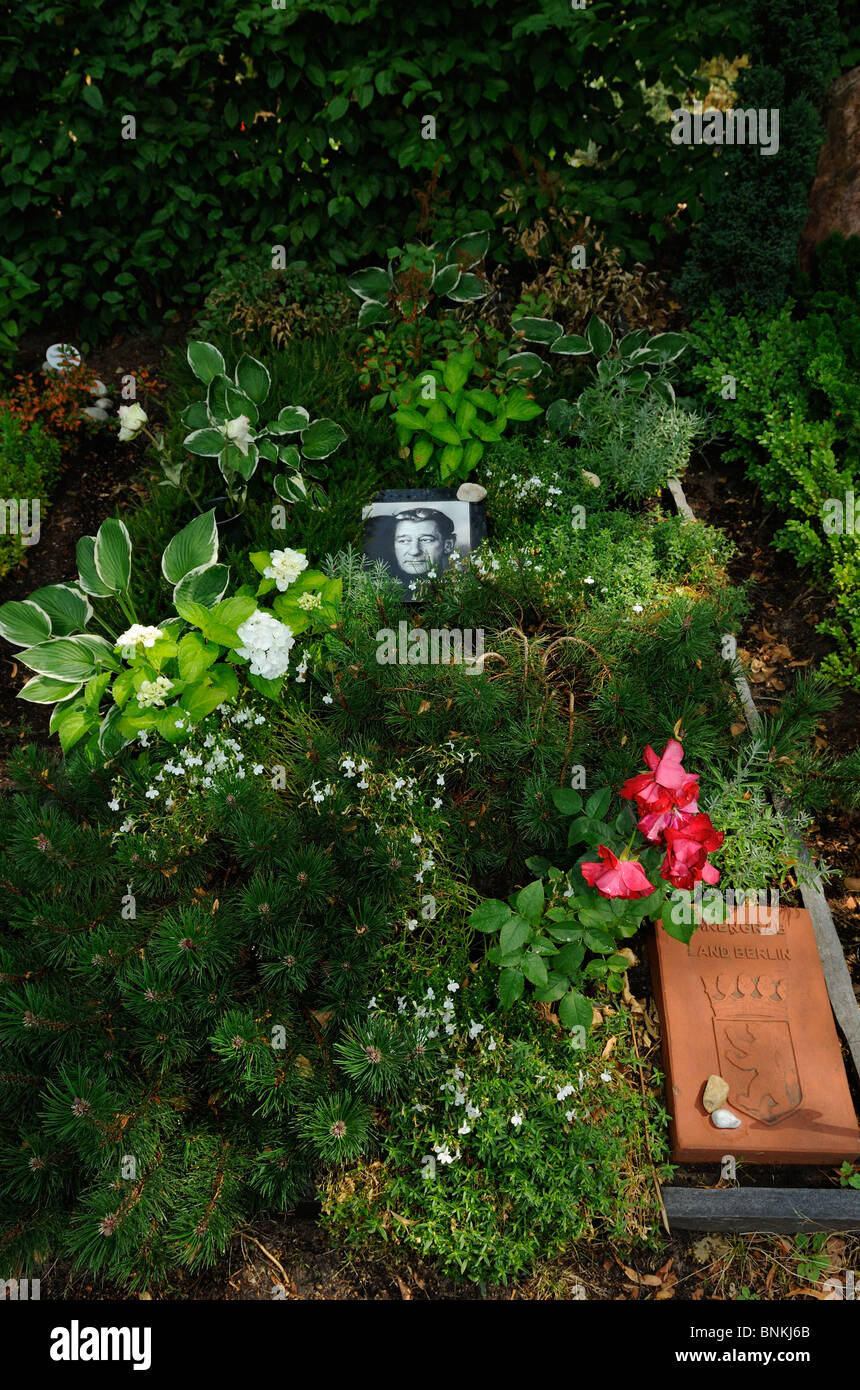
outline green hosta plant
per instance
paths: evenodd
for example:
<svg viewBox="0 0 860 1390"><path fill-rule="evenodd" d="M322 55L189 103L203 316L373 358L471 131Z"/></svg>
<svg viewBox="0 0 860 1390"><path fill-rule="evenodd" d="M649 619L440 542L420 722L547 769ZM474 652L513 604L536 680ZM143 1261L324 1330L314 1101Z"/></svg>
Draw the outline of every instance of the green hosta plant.
<svg viewBox="0 0 860 1390"><path fill-rule="evenodd" d="M690 344L682 334L669 332L650 336L645 328L628 333L619 340L613 355L614 336L610 327L595 315L589 320L585 335L565 334L562 326L553 320L522 315L511 322L519 346L524 342L548 349L549 362L533 350L514 351L505 363L508 374L533 380L549 371L552 360L594 357L599 381L608 386L623 380L626 391L635 393L649 390L669 405L675 402L675 392L668 376L671 366ZM547 409L547 422L554 433L567 434L571 432L576 413L575 406L562 397Z"/></svg>
<svg viewBox="0 0 860 1390"><path fill-rule="evenodd" d="M206 388L206 400L191 403L182 414L182 423L191 430L184 440L185 447L195 456L217 459L232 511L243 507L248 484L261 458L280 470L274 477L275 492L288 503L306 499L321 507L327 499L319 481L327 475L326 461L346 439L345 431L334 421L326 418L312 420L304 407L291 405L280 407L270 400L271 378L265 365L247 354L238 359L232 378L227 374L226 361L217 347L207 342L190 342L186 353L193 372ZM167 481L178 486L182 467L165 465ZM298 436L298 443L289 441L288 436Z"/></svg>
<svg viewBox="0 0 860 1390"><path fill-rule="evenodd" d="M171 742L185 737L188 729L220 705L237 699L242 666L247 683L274 699L279 695L296 632L259 605L248 587L225 599L230 568L218 563L218 534L213 510L196 518L170 541L162 556L161 572L172 589L171 613L154 624L140 623L133 599L132 545L124 522L110 518L94 537L83 537L77 545L78 583L44 587L22 602L9 602L0 607L0 635L21 649L17 659L36 673L20 691L20 699L55 706L49 723L65 752L83 739L92 761L112 756L142 731L154 729ZM316 599L328 581L313 572L300 587L304 603L296 603L300 629L327 620L340 595L335 589ZM285 590L289 587L283 576L298 576L308 565L301 552L277 552L267 557Z"/></svg>
<svg viewBox="0 0 860 1390"><path fill-rule="evenodd" d="M442 483L454 478L466 479L482 457L486 445L500 440L510 421L527 421L543 413L541 408L521 386L500 395L486 388L469 388L467 384L475 363L475 356L470 348L437 362L401 394L402 403L393 415L401 448L411 447L414 464L419 471L434 463Z"/></svg>
<svg viewBox="0 0 860 1390"><path fill-rule="evenodd" d="M474 232L455 238L451 243L426 246L419 243L409 243L403 248L389 248L387 268L370 266L347 277L347 286L361 301L357 324L359 328L388 323L397 318L412 324L432 310L435 301L448 300L452 306L486 297L489 288L486 282L474 269L483 261L489 246L489 232Z"/></svg>

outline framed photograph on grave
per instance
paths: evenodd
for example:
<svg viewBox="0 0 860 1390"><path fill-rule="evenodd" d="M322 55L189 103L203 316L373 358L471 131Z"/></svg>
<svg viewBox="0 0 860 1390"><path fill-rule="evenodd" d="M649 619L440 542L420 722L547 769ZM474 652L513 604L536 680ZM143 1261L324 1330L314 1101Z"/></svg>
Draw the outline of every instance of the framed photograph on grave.
<svg viewBox="0 0 860 1390"><path fill-rule="evenodd" d="M365 532L364 549L368 558L385 562L392 574L401 584L404 601L413 603L421 580L441 577L458 560L471 554L487 536L485 504L459 500L454 489L433 489L397 489L379 492L364 509Z"/></svg>

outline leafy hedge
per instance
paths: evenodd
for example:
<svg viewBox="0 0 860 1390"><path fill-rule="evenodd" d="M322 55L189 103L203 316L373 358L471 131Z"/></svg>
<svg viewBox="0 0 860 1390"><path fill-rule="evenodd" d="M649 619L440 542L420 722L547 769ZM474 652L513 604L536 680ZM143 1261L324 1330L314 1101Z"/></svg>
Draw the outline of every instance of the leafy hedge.
<svg viewBox="0 0 860 1390"><path fill-rule="evenodd" d="M343 266L429 225L438 236L453 235L465 207L472 226L488 226L504 189L519 185L523 218L551 197L553 175L574 186L579 207L607 224L611 237L641 254L648 237L659 239L680 201L694 218L715 163L669 143L662 98L677 106L704 57L740 51L744 35L743 7L632 0L623 13L601 0L575 11L567 0L487 1L443 0L428 9L379 0L350 5L302 0L211 7L196 0L131 0L127 3L21 0L0 6L6 40L0 60L2 88L0 225L4 247L20 278L0 264L0 322L12 316L12 297L36 282L14 314L33 325L71 311L76 332L93 336L200 293L218 266L249 245L313 248ZM436 119L436 139L421 137L424 117ZM598 161L570 162L592 142ZM135 139L122 135L126 116L136 122Z"/></svg>

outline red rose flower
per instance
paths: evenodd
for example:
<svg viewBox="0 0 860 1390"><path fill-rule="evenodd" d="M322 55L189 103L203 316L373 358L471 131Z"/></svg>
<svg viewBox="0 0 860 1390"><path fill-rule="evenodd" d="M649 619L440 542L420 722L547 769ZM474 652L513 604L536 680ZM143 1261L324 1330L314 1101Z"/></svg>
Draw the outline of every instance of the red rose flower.
<svg viewBox="0 0 860 1390"><path fill-rule="evenodd" d="M639 774L627 780L621 790L621 796L627 799L635 799L640 810L645 813L656 813L666 811L674 807L687 807L696 800L698 793L698 776L689 773L682 767L683 747L677 740L670 739L659 758L650 745L646 746L643 756L651 772Z"/></svg>
<svg viewBox="0 0 860 1390"><path fill-rule="evenodd" d="M660 875L675 887L690 890L700 879L709 884L716 884L719 880L719 872L708 862L707 855L720 848L724 838L723 833L715 830L708 815L702 812L692 817L686 825L667 828L664 833L667 851Z"/></svg>
<svg viewBox="0 0 860 1390"><path fill-rule="evenodd" d="M667 828L681 828L690 822L698 810L698 802L694 799L686 808L682 809L672 806L667 811L650 812L642 817L639 821L637 827L642 834L652 843L658 843Z"/></svg>
<svg viewBox="0 0 860 1390"><path fill-rule="evenodd" d="M620 859L604 845L598 845L598 853L603 863L585 863L581 866L583 876L589 885L597 888L599 893L606 898L633 899L648 896L655 891L639 861Z"/></svg>

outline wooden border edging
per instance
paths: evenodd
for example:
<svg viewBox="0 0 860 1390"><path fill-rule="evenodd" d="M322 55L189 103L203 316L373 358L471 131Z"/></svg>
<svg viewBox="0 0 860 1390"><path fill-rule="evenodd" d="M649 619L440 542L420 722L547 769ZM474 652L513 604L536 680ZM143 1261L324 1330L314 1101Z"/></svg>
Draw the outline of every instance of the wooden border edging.
<svg viewBox="0 0 860 1390"><path fill-rule="evenodd" d="M801 886L800 891L804 906L811 916L833 1013L851 1054L858 1077L860 1077L860 1012L842 947L823 889L821 878L815 870L807 847L797 829L792 816L790 804L782 797L773 796L775 808L793 835L799 858L804 864L813 868L813 882L807 886ZM755 732L761 721L748 683L742 671L737 668L734 680L750 731ZM679 478L670 478L667 485L680 514L692 522L699 522L687 500Z"/></svg>
<svg viewBox="0 0 860 1390"><path fill-rule="evenodd" d="M663 1186L661 1192L672 1231L706 1231L744 1233L793 1233L807 1231L860 1231L860 1191L848 1189L812 1189L737 1187L722 1189Z"/></svg>

